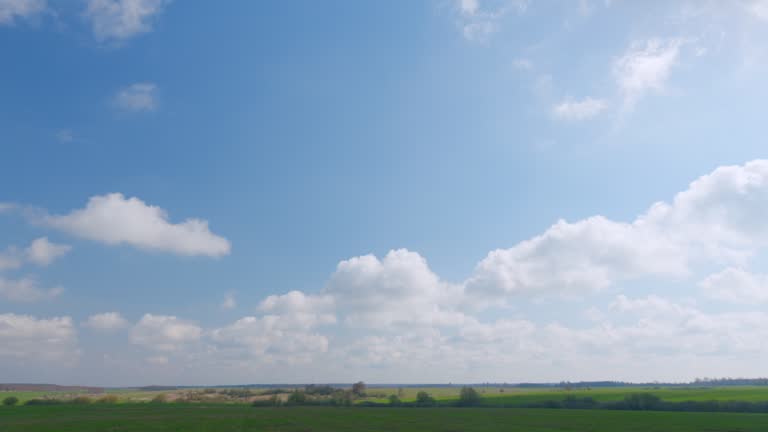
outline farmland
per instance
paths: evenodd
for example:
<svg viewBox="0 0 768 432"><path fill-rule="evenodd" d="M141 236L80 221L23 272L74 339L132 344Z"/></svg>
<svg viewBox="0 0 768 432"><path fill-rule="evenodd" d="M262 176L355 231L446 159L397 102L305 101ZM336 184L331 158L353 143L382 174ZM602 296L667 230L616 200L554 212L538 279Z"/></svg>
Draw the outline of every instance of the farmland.
<svg viewBox="0 0 768 432"><path fill-rule="evenodd" d="M50 406L25 406L0 408L0 432L85 432L108 431L116 432L213 431L317 432L388 431L413 432L450 431L482 432L499 430L535 432L556 431L591 432L641 431L692 432L697 431L722 432L755 432L768 430L768 415L758 414L643 412L583 410L506 409L476 408L472 409L446 408L417 409L411 408L343 408L321 407L254 408L241 404L134 404L94 405L83 406L64 405Z"/></svg>

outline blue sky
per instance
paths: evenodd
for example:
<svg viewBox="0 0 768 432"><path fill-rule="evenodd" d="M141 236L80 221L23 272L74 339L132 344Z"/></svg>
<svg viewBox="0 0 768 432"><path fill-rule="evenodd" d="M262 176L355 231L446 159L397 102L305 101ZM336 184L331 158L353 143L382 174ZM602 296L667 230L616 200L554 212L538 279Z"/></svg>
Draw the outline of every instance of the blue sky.
<svg viewBox="0 0 768 432"><path fill-rule="evenodd" d="M277 382L385 382L556 381L568 379L685 380L705 376L765 376L763 339L768 318L767 226L768 162L764 161L768 4L761 1L685 2L461 0L369 2L234 2L226 5L160 0L0 0L0 204L0 380L112 385Z"/></svg>

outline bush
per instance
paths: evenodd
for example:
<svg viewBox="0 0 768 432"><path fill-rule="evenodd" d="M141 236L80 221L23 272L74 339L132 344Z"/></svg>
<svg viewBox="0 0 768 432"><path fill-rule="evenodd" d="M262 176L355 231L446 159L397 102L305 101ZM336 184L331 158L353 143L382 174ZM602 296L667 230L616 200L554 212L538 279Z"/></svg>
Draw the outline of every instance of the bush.
<svg viewBox="0 0 768 432"><path fill-rule="evenodd" d="M330 401L331 405L338 406L352 406L352 395L351 391L337 390L331 395L331 399Z"/></svg>
<svg viewBox="0 0 768 432"><path fill-rule="evenodd" d="M167 402L167 396L164 394L163 393L156 395L151 401L151 403L163 403Z"/></svg>
<svg viewBox="0 0 768 432"><path fill-rule="evenodd" d="M13 396L10 396L3 399L3 405L8 406L12 406L18 404L19 400L17 397Z"/></svg>
<svg viewBox="0 0 768 432"><path fill-rule="evenodd" d="M366 395L366 386L364 382L360 381L352 385L352 389L351 389L353 394L358 397L365 397Z"/></svg>
<svg viewBox="0 0 768 432"><path fill-rule="evenodd" d="M85 396L80 396L71 400L71 403L81 405L91 404L93 400L89 397Z"/></svg>
<svg viewBox="0 0 768 432"><path fill-rule="evenodd" d="M113 395L105 395L97 400L98 403L107 404L114 404L118 402L118 400L117 396Z"/></svg>
<svg viewBox="0 0 768 432"><path fill-rule="evenodd" d="M416 405L422 407L435 406L437 401L425 391L421 391L417 393Z"/></svg>
<svg viewBox="0 0 768 432"><path fill-rule="evenodd" d="M393 394L388 397L390 406L399 406L403 403L402 402L398 396Z"/></svg>
<svg viewBox="0 0 768 432"><path fill-rule="evenodd" d="M302 405L306 403L307 399L306 394L300 390L296 390L290 394L287 401L287 405Z"/></svg>
<svg viewBox="0 0 768 432"><path fill-rule="evenodd" d="M479 404L481 400L480 396L474 388L467 386L462 387L457 405L460 406L475 406Z"/></svg>

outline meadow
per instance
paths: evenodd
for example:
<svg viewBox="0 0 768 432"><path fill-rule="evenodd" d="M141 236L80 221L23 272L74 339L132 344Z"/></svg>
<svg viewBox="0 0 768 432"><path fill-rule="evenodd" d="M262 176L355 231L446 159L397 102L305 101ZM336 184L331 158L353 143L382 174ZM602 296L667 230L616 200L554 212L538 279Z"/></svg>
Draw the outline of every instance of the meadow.
<svg viewBox="0 0 768 432"><path fill-rule="evenodd" d="M223 432L257 431L268 432L357 432L366 431L433 432L485 432L496 431L555 432L615 432L619 431L636 432L755 432L768 430L768 415L760 414L645 412L624 411L468 408L353 408L307 407L255 408L242 404L150 404L125 403L113 405L71 405L0 407L0 432L168 432L172 431Z"/></svg>

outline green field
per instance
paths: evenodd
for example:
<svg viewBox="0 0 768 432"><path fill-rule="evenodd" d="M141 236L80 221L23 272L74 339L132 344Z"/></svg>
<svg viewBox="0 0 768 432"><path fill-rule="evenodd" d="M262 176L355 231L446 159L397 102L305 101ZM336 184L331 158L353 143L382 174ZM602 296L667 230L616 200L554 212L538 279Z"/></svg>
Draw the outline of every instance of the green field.
<svg viewBox="0 0 768 432"><path fill-rule="evenodd" d="M562 400L569 396L584 397L590 397L601 402L622 400L629 393L651 393L669 402L696 401L708 401L712 400L725 401L734 400L754 402L759 401L768 401L768 386L726 386L724 387L621 387L565 390L560 388L544 389L484 387L475 387L483 399L483 404L492 406L505 405L514 405L551 400ZM414 400L418 391L426 391L438 400L447 401L458 399L460 387L415 387L411 388L405 387L402 391L401 399L405 401ZM373 393L398 394L398 388L384 388L370 387L369 392ZM367 398L372 401L385 402L386 398Z"/></svg>
<svg viewBox="0 0 768 432"><path fill-rule="evenodd" d="M165 404L161 405L141 404L121 404L117 405L0 407L0 432L157 432L161 431L226 432L253 431L276 432L358 432L362 431L439 432L482 432L486 431L555 432L581 431L600 432L695 432L763 432L768 430L768 415L758 414L639 412L622 411L477 408L473 409L447 408L424 409L408 408L338 408L324 407L254 408L244 405Z"/></svg>

